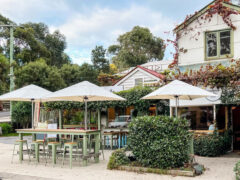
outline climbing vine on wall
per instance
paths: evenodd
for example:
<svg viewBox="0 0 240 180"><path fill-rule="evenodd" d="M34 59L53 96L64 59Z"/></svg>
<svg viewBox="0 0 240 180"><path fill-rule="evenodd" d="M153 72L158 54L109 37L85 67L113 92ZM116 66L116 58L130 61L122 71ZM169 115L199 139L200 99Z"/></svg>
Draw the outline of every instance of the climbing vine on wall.
<svg viewBox="0 0 240 180"><path fill-rule="evenodd" d="M205 66L202 66L199 70L195 71L190 70L183 73L179 70L178 69L178 73L173 73L168 75L167 80L170 81L177 79L181 80L193 85L197 86L214 88L223 90L222 91L222 95L221 99L223 103L228 104L240 104L240 89L239 85L240 85L239 81L240 77L240 59L236 60L232 59L229 66L226 67L221 64L215 65L216 66L212 65L209 64Z"/></svg>
<svg viewBox="0 0 240 180"><path fill-rule="evenodd" d="M197 23L195 27L188 27L188 20L198 13L200 12L196 12L192 15L187 15L183 23L175 28L175 30L179 28L179 27L183 25L183 27L181 31L179 31L175 34L176 36L175 40L167 40L167 42L172 44L173 45L175 49L175 53L173 55L174 60L172 64L168 67L172 68L176 67L178 63L178 58L180 53L185 53L188 51L183 47L179 47L178 44L178 40L182 37L189 34L189 33L194 32L189 39L193 39L198 40L198 36L202 33L200 31L196 31L202 25L207 22L209 22L212 20L213 16L217 14L222 17L222 19L225 23L225 24L231 28L231 29L236 30L236 26L233 23L231 19L231 15L236 15L240 14L240 12L234 9L225 6L225 4L230 4L230 0L216 0L215 2L207 7L206 12L202 15L196 18L195 20Z"/></svg>

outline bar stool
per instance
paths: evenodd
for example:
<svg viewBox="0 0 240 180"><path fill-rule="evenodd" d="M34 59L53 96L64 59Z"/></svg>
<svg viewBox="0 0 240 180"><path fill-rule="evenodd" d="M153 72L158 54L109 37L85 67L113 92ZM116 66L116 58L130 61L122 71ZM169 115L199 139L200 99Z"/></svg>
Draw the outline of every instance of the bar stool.
<svg viewBox="0 0 240 180"><path fill-rule="evenodd" d="M51 148L52 161L53 165L56 164L56 160L57 150L58 147L61 147L61 143L59 142L49 142L48 145L48 147L52 147ZM48 156L50 153L50 148L48 148Z"/></svg>
<svg viewBox="0 0 240 180"><path fill-rule="evenodd" d="M45 141L43 140L35 140L37 141L33 141L31 144L31 146L34 146L35 152L36 163L39 162L39 146L42 145L43 147L43 153L46 161L45 145Z"/></svg>
<svg viewBox="0 0 240 180"><path fill-rule="evenodd" d="M105 160L104 155L104 151L105 147L104 149L105 144L103 139L101 139L99 140L100 146L100 148L102 152L103 158L103 160ZM95 139L91 139L90 142L90 149L89 147L90 151L89 153L91 153L92 144L95 143L96 143L96 139L94 138Z"/></svg>
<svg viewBox="0 0 240 180"><path fill-rule="evenodd" d="M77 154L78 152L78 143L76 142L67 142L69 143L64 143L63 155L62 166L64 165L65 155L67 149L69 149L69 151L70 157L69 155L70 163L70 168L72 168L72 160L73 152L73 148L76 148ZM78 154L79 156L80 158L80 154Z"/></svg>
<svg viewBox="0 0 240 180"><path fill-rule="evenodd" d="M15 153L15 148L16 146L20 146L20 150L19 154L23 153L24 149L23 151L23 145L27 146L26 147L26 149L29 159L29 163L30 161L30 156L28 146L27 140L16 140L14 144L14 146L13 150L11 163L13 163L13 161L14 155L18 155L13 153Z"/></svg>

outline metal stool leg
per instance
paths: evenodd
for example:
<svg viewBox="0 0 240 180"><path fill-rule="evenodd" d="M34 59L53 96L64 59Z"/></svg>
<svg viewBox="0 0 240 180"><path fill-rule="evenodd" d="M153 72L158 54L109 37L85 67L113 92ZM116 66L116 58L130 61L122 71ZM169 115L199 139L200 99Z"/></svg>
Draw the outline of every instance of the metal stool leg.
<svg viewBox="0 0 240 180"><path fill-rule="evenodd" d="M11 163L13 163L14 154L15 150L16 143L14 143L14 147L13 150Z"/></svg>
<svg viewBox="0 0 240 180"><path fill-rule="evenodd" d="M28 145L28 143L26 141L27 152L29 160L29 162L31 162L29 150Z"/></svg>

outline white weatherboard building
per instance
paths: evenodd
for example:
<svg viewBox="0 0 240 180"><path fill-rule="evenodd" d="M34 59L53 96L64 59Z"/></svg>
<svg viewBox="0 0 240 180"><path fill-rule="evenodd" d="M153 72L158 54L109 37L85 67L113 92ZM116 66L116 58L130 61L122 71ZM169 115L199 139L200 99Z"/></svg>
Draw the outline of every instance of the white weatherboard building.
<svg viewBox="0 0 240 180"><path fill-rule="evenodd" d="M202 66L209 64L215 65L220 63L223 65L228 66L231 59L240 59L240 15L231 15L230 18L233 24L237 28L234 30L225 23L220 15L214 14L209 20L204 18L211 5L214 5L215 1L213 1L204 7L197 13L173 30L179 35L178 44L178 48L186 50L186 51L179 54L178 66L182 73L189 70L197 70ZM229 119L232 119L232 126L234 134L234 149L240 149L240 126L240 107L234 107L230 108L221 104L220 98L222 93L216 90L210 90L219 95L217 98L204 98L191 101L180 101L179 106L181 110L179 114L191 120L191 128L197 130L203 130L208 129L207 125L207 121L216 120L218 128L223 130L229 128ZM240 12L240 0L236 0L231 2L222 2L222 6ZM175 106L175 102L171 100L170 105L172 111Z"/></svg>
<svg viewBox="0 0 240 180"><path fill-rule="evenodd" d="M169 60L164 60L160 61L157 61L149 62L133 68L129 68L129 69L118 74L124 76L118 81L114 84L114 87L122 87L123 90L127 90L140 85L145 85L161 83L162 79L163 81L164 76L160 74L162 72L168 69L168 66L173 62Z"/></svg>

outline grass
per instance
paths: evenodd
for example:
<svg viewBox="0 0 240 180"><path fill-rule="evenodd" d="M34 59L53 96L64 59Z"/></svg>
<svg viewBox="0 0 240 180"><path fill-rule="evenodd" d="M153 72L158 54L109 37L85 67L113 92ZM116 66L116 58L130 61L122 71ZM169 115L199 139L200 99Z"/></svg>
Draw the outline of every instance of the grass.
<svg viewBox="0 0 240 180"><path fill-rule="evenodd" d="M0 137L10 137L19 136L19 134L17 133L10 133L6 134L0 135ZM23 134L23 136L31 136L31 134Z"/></svg>

